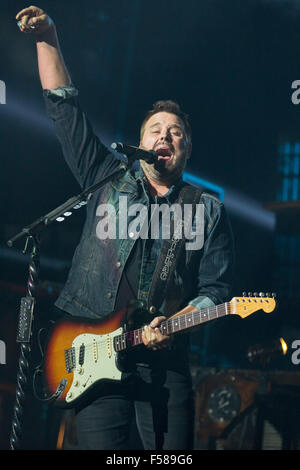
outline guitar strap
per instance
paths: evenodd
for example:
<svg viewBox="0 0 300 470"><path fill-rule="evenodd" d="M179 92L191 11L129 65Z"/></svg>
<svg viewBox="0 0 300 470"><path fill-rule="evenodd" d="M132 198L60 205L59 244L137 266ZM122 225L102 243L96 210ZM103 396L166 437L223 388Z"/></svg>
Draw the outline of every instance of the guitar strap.
<svg viewBox="0 0 300 470"><path fill-rule="evenodd" d="M184 230L184 226L191 228L196 210L196 206L200 199L203 190L187 184L181 188L176 203L181 206L181 212L182 216L179 221L173 216L170 221L170 239L164 240L161 251L161 254L156 266L152 281L147 304L148 311L152 314L157 313L165 298L169 286L178 260L186 240ZM192 211L188 211L184 212L184 205L189 203L192 207Z"/></svg>

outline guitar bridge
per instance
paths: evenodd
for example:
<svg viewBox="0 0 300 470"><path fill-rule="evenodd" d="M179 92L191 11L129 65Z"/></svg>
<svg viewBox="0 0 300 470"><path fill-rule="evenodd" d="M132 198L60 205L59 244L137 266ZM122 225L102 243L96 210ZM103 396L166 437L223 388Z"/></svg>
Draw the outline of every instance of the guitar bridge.
<svg viewBox="0 0 300 470"><path fill-rule="evenodd" d="M68 349L67 349L64 351L65 355L65 367L67 372L70 373L75 367L76 363L75 352L75 348L73 347Z"/></svg>

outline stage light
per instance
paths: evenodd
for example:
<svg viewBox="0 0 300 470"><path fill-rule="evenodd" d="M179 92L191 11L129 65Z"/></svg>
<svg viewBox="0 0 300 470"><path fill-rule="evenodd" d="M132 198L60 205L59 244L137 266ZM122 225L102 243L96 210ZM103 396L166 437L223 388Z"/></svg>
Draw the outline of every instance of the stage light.
<svg viewBox="0 0 300 470"><path fill-rule="evenodd" d="M288 349L287 345L284 339L282 338L280 338L280 341L282 349L283 354L284 356L287 352L287 348Z"/></svg>
<svg viewBox="0 0 300 470"><path fill-rule="evenodd" d="M287 344L282 337L269 343L261 344L254 345L248 348L247 356L248 360L252 363L257 362L264 366L273 359L277 358L279 356L286 355L288 349Z"/></svg>

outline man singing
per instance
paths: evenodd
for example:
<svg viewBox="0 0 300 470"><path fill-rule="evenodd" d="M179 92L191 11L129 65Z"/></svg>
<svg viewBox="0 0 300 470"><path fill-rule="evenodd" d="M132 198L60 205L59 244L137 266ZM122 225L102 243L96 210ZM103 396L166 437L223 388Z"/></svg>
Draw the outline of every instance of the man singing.
<svg viewBox="0 0 300 470"><path fill-rule="evenodd" d="M155 150L158 158L152 163L142 160L138 168L130 168L121 176L114 178L93 194L87 206L87 214L80 242L75 252L67 282L56 303L57 307L66 314L100 320L136 301L142 307L138 312L146 313L148 321L140 317L141 324L147 323L143 330L143 345L130 356L120 382L111 384L88 404L76 408L76 425L80 449L129 449L131 422L135 419L144 449L184 450L192 448L193 424L193 394L188 362L188 334L168 337L160 331L159 326L164 319L176 313L187 313L229 301L233 272L233 242L229 223L222 203L209 194L197 191L182 181L182 174L192 149L191 139L192 135L188 118L176 102L167 100L156 102L141 124L139 147L147 151ZM71 79L63 59L54 22L44 11L37 7L31 6L19 12L16 17L21 32L32 34L36 42L39 73L48 115L53 120L56 134L61 144L64 156L73 174L84 190L112 173L119 165L119 161L94 133L91 125L78 100L78 92ZM99 207L108 203L114 208L118 225L124 220L120 205L120 197L126 198L128 211L133 204L141 204L149 214L152 204L171 206L176 203L190 201L204 206L203 244L195 249L187 249L185 244L176 258L176 264L163 295L157 275L165 245L160 225L157 237L136 237L130 232L124 237L101 237L97 233ZM150 225L142 228L150 234Z"/></svg>

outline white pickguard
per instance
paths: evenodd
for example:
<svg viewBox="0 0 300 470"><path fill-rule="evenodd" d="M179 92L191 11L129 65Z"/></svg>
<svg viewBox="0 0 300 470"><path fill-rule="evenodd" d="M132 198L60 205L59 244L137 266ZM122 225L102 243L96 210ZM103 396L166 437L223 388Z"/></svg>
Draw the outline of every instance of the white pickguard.
<svg viewBox="0 0 300 470"><path fill-rule="evenodd" d="M73 371L73 382L66 396L66 402L70 403L76 399L82 394L87 391L90 386L102 379L120 380L122 372L116 366L116 353L113 346L113 337L122 333L124 329L120 328L111 333L103 335L87 334L80 335L75 338L71 346L75 348L75 367ZM81 366L79 362L80 356L80 347L84 345L83 362Z"/></svg>

